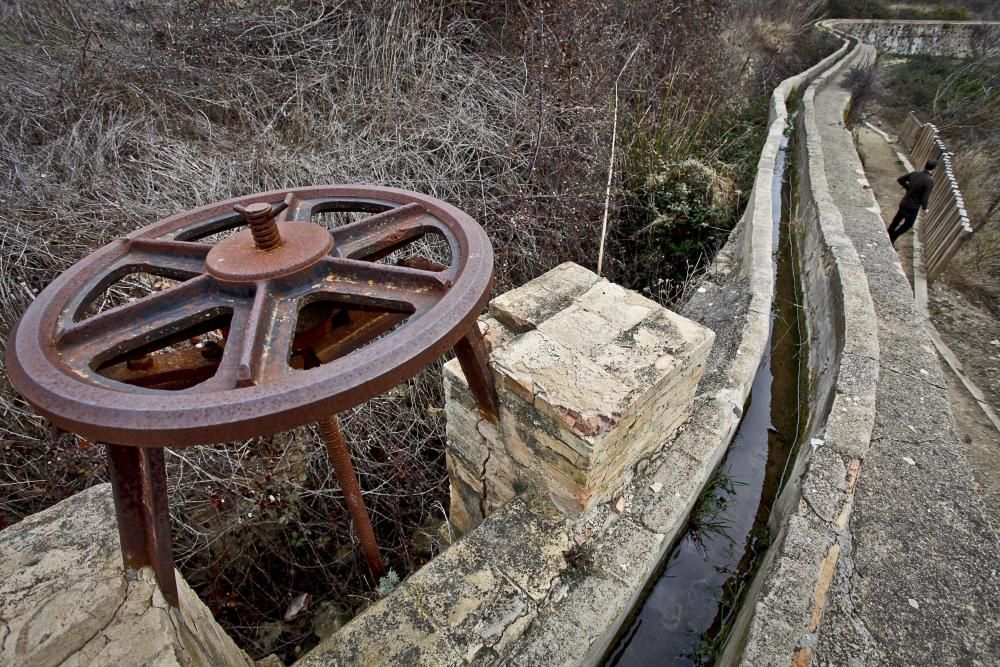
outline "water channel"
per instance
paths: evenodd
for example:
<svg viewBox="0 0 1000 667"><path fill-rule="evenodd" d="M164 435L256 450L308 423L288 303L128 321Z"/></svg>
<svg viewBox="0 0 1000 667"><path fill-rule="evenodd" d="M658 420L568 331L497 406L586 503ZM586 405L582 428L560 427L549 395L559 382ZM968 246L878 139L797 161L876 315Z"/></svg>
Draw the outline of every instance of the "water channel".
<svg viewBox="0 0 1000 667"><path fill-rule="evenodd" d="M801 323L789 217L792 169L786 169L789 155L787 132L779 153L772 185L775 295L770 321L769 342L754 381L743 417L728 452L698 500L687 525L661 564L662 573L654 577L652 586L605 659L605 666L690 665L712 665L721 652L736 614L769 542L768 521L773 505L791 468L806 426L806 352L801 344Z"/></svg>

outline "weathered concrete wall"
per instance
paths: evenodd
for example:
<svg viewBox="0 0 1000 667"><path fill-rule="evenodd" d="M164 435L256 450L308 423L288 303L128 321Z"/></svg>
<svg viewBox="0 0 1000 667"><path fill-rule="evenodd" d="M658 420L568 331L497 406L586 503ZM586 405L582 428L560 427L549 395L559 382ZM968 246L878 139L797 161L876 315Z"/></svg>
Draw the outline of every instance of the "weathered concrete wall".
<svg viewBox="0 0 1000 667"><path fill-rule="evenodd" d="M749 593L728 652L734 660L742 651L742 665L785 664L797 659L808 661L808 653L797 656L809 643L807 636L817 630L838 551L837 534L844 529L861 460L869 444L874 420L878 349L873 305L857 251L845 233L843 219L831 196L828 177L866 183L863 172L828 175L824 166L823 149L816 123L815 90L837 73L872 56L872 47L858 45L806 89L796 133L799 201L795 219L795 237L800 257L800 275L809 340L809 363L814 415L811 433L774 508L770 527L773 545Z"/></svg>
<svg viewBox="0 0 1000 667"><path fill-rule="evenodd" d="M998 607L995 594L1000 553L996 535L991 531L959 446L940 370L899 263L887 240L881 215L842 117L850 93L841 85L844 70L874 57L873 47L860 43L824 82L820 80L805 93L799 138L805 151L799 166L808 183L802 188L803 246L821 257L832 257L827 269L806 273L807 312L813 321L830 321L821 308L842 309L833 344L841 347L837 364L816 371L835 378L829 414L820 416L798 480L798 491L784 500L786 519L752 592L756 602L745 607L742 621L749 626L744 645L732 647L731 660L742 652L742 665L875 664L987 664L998 655Z"/></svg>
<svg viewBox="0 0 1000 667"><path fill-rule="evenodd" d="M820 23L825 27L836 29L855 37L881 52L902 55L925 55L948 56L966 58L1000 48L1000 22L983 22L977 21L957 22L916 21L859 19L831 19Z"/></svg>
<svg viewBox="0 0 1000 667"><path fill-rule="evenodd" d="M60 665L84 665L115 667L123 665L143 665L197 667L253 665L251 661L218 626L208 609L177 573L179 610L168 606L159 591L150 567L128 577L124 575L110 484L95 486L0 532L0 664L12 667L42 667Z"/></svg>

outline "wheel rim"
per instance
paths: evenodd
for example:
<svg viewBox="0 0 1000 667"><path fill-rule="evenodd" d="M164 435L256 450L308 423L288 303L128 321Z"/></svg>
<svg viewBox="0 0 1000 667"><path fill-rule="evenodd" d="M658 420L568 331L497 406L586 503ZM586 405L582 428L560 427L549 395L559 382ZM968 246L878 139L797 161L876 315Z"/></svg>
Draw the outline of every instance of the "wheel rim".
<svg viewBox="0 0 1000 667"><path fill-rule="evenodd" d="M493 252L485 232L470 216L442 201L413 192L370 186L342 185L274 191L237 198L174 215L108 245L77 263L39 294L20 321L7 348L8 373L13 384L38 411L63 429L103 442L155 447L205 444L274 433L350 408L412 377L448 349L467 332L488 300L493 278ZM232 206L259 203L288 204L276 220L289 240L307 236L295 261L275 260L277 272L222 268L206 260L234 236L213 247L198 239L245 225ZM212 375L188 388L172 391L129 384L113 373L180 335L220 327L228 334ZM317 302L378 313L347 328L355 338L324 364L302 369L291 367L303 308ZM90 317L79 316L110 283L138 270L181 281L178 285ZM452 254L449 266L400 266L377 261L429 234L444 238ZM317 253L322 236L310 222L315 214L335 211L369 213L364 219L330 230L331 250ZM387 323L399 327L380 338Z"/></svg>

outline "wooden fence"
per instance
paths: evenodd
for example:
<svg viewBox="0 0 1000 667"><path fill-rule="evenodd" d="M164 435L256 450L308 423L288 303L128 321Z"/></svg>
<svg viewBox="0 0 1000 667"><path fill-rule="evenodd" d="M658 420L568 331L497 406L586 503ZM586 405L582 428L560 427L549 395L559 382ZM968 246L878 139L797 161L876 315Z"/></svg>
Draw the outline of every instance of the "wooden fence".
<svg viewBox="0 0 1000 667"><path fill-rule="evenodd" d="M938 277L961 246L974 231L952 168L952 153L948 152L935 126L930 123L922 123L910 111L899 134L898 143L908 151L910 161L915 169L921 169L930 158L939 161L934 174L935 185L932 191L927 212L923 214L918 226L918 232L923 246L924 260L928 282L932 282Z"/></svg>

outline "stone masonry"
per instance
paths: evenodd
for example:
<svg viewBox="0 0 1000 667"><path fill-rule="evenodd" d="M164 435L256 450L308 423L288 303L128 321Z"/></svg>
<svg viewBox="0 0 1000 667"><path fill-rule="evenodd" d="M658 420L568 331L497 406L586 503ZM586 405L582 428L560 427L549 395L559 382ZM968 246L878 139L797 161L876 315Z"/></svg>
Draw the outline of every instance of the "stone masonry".
<svg viewBox="0 0 1000 667"><path fill-rule="evenodd" d="M446 363L447 462L451 484L451 522L461 533L471 530L493 511L524 491L543 492L565 515L574 516L598 502L607 502L628 482L636 461L663 443L691 413L695 394L715 333L672 312L637 293L622 288L577 265L568 262L491 302L489 314L479 321L491 350L491 364L500 403L499 425L481 418L457 361Z"/></svg>

